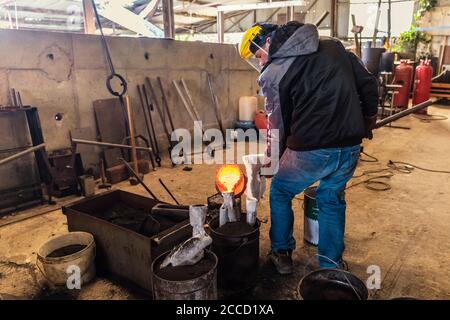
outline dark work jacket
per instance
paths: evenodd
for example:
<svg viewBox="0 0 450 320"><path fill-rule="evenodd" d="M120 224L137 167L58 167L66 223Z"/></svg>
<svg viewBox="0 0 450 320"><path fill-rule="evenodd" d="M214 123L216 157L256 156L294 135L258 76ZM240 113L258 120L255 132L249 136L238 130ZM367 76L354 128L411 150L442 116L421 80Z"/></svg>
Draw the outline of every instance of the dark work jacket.
<svg viewBox="0 0 450 320"><path fill-rule="evenodd" d="M269 144L279 143L280 156L286 147L296 151L305 151L323 148L342 147L360 144L365 135L364 118L376 114L378 99L378 80L364 66L354 53L347 52L339 40L332 38L319 38L317 29L314 25L307 24L291 29L292 34L286 39L285 31L283 43L277 42L277 33L273 33L271 45L277 48L275 53L269 49L269 63L264 69L258 81L266 98L265 108L268 114ZM272 129L278 129L276 134L271 134Z"/></svg>

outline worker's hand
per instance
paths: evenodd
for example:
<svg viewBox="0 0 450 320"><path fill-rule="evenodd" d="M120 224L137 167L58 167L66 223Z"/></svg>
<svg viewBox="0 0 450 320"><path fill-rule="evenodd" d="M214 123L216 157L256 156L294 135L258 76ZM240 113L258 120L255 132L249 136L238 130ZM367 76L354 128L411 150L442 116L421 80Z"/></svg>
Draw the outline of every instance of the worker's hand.
<svg viewBox="0 0 450 320"><path fill-rule="evenodd" d="M365 138L367 138L372 141L373 135L372 131L375 126L377 119L377 114L374 115L370 117L364 117L365 129Z"/></svg>
<svg viewBox="0 0 450 320"><path fill-rule="evenodd" d="M261 168L260 175L268 179L272 178L274 176L273 173L273 168L271 171L271 166L272 164L270 160L266 160L267 162Z"/></svg>

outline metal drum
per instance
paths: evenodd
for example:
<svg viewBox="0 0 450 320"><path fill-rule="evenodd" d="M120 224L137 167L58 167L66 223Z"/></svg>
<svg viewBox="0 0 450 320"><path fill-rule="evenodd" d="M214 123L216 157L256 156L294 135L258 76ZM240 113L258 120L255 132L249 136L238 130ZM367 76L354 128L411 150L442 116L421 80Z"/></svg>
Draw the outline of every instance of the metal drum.
<svg viewBox="0 0 450 320"><path fill-rule="evenodd" d="M351 273L349 272L338 269L318 269L304 276L301 280L298 286L297 291L299 299L304 300L368 300L368 290L363 281Z"/></svg>
<svg viewBox="0 0 450 320"><path fill-rule="evenodd" d="M170 251L163 254L153 261L151 269L153 277L153 296L155 300L217 300L217 266L218 260L215 254L205 249L204 258L199 262L192 266L168 266L164 269L160 269L161 264Z"/></svg>
<svg viewBox="0 0 450 320"><path fill-rule="evenodd" d="M219 260L218 269L218 286L224 296L232 296L252 289L256 282L259 268L259 221L253 228L245 223L245 216L242 216L241 222L229 223L224 226L236 224L237 229L235 234L224 232L222 228L219 228L219 218L214 218L210 223L209 233L213 240L211 249L217 256ZM239 228L245 225L249 228L244 231L240 232Z"/></svg>

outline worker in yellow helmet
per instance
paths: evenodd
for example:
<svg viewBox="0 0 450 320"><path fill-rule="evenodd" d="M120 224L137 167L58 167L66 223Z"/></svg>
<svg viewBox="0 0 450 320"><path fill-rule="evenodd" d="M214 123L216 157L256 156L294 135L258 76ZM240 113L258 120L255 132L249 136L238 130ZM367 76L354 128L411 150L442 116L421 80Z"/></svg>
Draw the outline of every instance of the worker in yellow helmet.
<svg viewBox="0 0 450 320"><path fill-rule="evenodd" d="M268 52L267 48L268 44L266 44L267 40L270 39L271 34L277 29L278 25L268 24L255 24L254 26L246 31L243 36L239 49L240 56L244 59L247 60L262 50L263 51ZM260 58L257 55L256 58ZM260 67L264 67L261 64Z"/></svg>
<svg viewBox="0 0 450 320"><path fill-rule="evenodd" d="M270 188L270 205L271 225L270 229L271 251L268 256L280 274L289 274L293 272L292 252L296 245L293 233L294 217L291 205L294 197L316 182L321 182L315 193L319 218L311 223L313 233L318 242L319 262L321 268L345 268L343 260L346 204L344 191L347 183L353 175L358 161L362 139L372 137L371 130L376 119L378 99L378 87L377 80L353 53L347 52L339 40L332 38L321 38L315 25L293 21L281 26L257 24L245 32L239 47L239 54L244 59L256 58L262 68L258 81L265 100L265 110L267 114L267 157L272 162L278 162L278 166L269 165L279 169L274 172Z"/></svg>

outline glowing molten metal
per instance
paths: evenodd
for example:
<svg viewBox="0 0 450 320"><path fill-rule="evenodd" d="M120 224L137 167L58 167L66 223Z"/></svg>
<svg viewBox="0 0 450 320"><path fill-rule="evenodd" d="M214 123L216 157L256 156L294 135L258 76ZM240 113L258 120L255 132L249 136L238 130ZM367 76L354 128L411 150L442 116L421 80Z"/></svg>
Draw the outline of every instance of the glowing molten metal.
<svg viewBox="0 0 450 320"><path fill-rule="evenodd" d="M217 170L215 180L217 189L222 193L233 193L237 196L243 193L245 186L246 182L245 180L245 176L239 166L234 164L227 164L222 166Z"/></svg>

